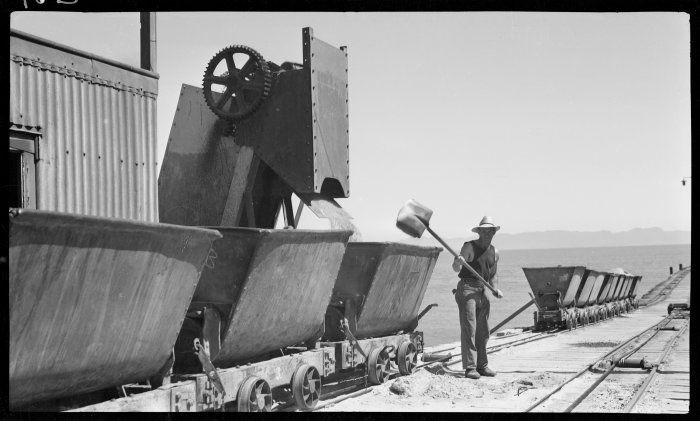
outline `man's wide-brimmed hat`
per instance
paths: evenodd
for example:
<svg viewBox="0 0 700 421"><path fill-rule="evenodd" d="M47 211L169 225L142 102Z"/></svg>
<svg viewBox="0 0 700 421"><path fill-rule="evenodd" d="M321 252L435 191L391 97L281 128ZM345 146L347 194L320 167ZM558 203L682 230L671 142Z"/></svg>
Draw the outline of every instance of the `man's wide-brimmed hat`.
<svg viewBox="0 0 700 421"><path fill-rule="evenodd" d="M500 226L496 225L493 223L493 219L489 216L484 216L481 221L479 225L473 228L472 229L473 232L478 232L479 229L490 228L495 228L497 232L500 228Z"/></svg>

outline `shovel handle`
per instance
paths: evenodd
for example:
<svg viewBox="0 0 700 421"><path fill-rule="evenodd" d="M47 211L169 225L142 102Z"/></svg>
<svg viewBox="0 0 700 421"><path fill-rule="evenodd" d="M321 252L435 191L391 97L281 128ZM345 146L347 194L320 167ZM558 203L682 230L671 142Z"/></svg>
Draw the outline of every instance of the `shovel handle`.
<svg viewBox="0 0 700 421"><path fill-rule="evenodd" d="M497 290L487 282L469 265L462 259L458 259L461 265L471 272L479 281L494 294L498 294ZM421 220L421 221L434 238L436 238L441 245L446 249L456 258L460 257L455 251L432 230L426 222Z"/></svg>

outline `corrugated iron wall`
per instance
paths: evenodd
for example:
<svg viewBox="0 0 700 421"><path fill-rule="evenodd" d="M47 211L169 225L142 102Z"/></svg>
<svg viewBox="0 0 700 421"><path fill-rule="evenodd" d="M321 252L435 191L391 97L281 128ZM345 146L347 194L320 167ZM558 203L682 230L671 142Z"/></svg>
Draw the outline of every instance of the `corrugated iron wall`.
<svg viewBox="0 0 700 421"><path fill-rule="evenodd" d="M158 210L156 145L156 113L157 77L142 74L98 60L93 56L51 45L48 41L22 36L11 36L10 65L10 124L17 128L38 128L41 133L37 165L37 209L158 222Z"/></svg>

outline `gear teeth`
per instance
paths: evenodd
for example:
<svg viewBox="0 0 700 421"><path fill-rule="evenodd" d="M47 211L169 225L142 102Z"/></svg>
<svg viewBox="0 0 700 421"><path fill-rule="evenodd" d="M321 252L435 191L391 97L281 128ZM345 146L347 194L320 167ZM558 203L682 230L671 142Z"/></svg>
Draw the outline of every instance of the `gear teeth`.
<svg viewBox="0 0 700 421"><path fill-rule="evenodd" d="M241 120L249 116L257 110L269 94L272 86L272 76L267 63L264 59L258 52L251 48L243 45L232 45L222 49L211 59L206 68L202 80L203 90L205 101L211 110L218 116L229 121L233 122ZM245 111L234 114L219 109L215 106L211 89L211 82L206 82L207 77L212 75L217 65L226 58L222 55L232 50L246 54L258 64L256 74L263 77L263 85L259 97L252 102Z"/></svg>

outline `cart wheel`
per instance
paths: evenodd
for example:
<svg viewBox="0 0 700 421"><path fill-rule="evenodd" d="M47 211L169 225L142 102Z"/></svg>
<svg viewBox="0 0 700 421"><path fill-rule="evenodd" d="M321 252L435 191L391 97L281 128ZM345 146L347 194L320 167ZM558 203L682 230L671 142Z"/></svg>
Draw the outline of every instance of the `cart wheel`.
<svg viewBox="0 0 700 421"><path fill-rule="evenodd" d="M321 379L318 370L314 367L307 364L303 364L296 369L291 382L292 388L292 392L297 408L304 410L310 410L314 408L318 402L321 392Z"/></svg>
<svg viewBox="0 0 700 421"><path fill-rule="evenodd" d="M404 375L408 375L412 373L414 368L417 364L417 351L415 345L410 341L404 341L399 345L396 357L396 361L400 374Z"/></svg>
<svg viewBox="0 0 700 421"><path fill-rule="evenodd" d="M369 382L375 385L383 384L389 374L390 368L390 361L387 355L381 352L383 348L376 347L369 351L367 369Z"/></svg>
<svg viewBox="0 0 700 421"><path fill-rule="evenodd" d="M244 381L238 390L237 399L237 408L238 412L270 412L272 404L272 398L269 384L264 380L256 376L249 376Z"/></svg>

